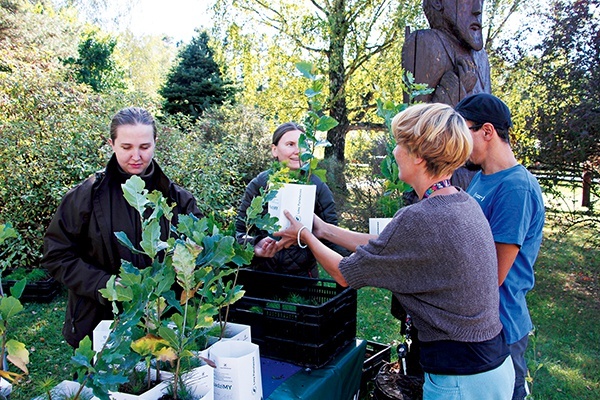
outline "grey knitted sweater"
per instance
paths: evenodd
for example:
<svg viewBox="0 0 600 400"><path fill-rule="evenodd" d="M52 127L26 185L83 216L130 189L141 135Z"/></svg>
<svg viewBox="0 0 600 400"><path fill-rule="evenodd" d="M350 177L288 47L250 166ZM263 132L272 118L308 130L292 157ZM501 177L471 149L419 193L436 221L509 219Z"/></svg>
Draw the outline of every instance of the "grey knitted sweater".
<svg viewBox="0 0 600 400"><path fill-rule="evenodd" d="M451 340L461 342L481 342L494 338L502 329L499 317L499 299L496 252L493 238L487 221L478 204L463 190L456 194L432 197L399 210L377 239L357 248L355 253L343 259L338 267L351 288L370 286L388 289L394 294L412 317L421 341Z"/></svg>

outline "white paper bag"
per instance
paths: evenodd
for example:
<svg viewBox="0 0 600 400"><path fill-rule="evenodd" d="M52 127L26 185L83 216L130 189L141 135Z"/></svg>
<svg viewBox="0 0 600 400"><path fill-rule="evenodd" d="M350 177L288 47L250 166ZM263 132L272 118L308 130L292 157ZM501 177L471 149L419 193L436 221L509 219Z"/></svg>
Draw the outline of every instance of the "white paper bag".
<svg viewBox="0 0 600 400"><path fill-rule="evenodd" d="M268 207L268 211L271 216L278 218L282 230L289 226L289 222L282 211L287 210L310 231L312 231L314 208L316 193L316 185L284 184L278 191L276 196L273 200L269 201Z"/></svg>
<svg viewBox="0 0 600 400"><path fill-rule="evenodd" d="M229 340L246 341L251 342L251 328L249 325L227 322L223 336L222 340L226 341ZM219 337L210 335L208 337L208 344L209 346L215 343L219 340ZM213 324L213 330L219 328L220 333L220 325L218 321Z"/></svg>
<svg viewBox="0 0 600 400"><path fill-rule="evenodd" d="M103 347L106 342L111 331L111 325L113 322L113 320L102 320L94 329L92 334L93 338L93 350L98 353Z"/></svg>
<svg viewBox="0 0 600 400"><path fill-rule="evenodd" d="M259 346L250 342L242 341L220 341L211 346L209 353L209 358L216 364L216 368L214 372L214 396L215 400L261 400L263 395L262 386Z"/></svg>
<svg viewBox="0 0 600 400"><path fill-rule="evenodd" d="M379 235L383 230L388 223L393 219L391 218L369 218L369 234Z"/></svg>

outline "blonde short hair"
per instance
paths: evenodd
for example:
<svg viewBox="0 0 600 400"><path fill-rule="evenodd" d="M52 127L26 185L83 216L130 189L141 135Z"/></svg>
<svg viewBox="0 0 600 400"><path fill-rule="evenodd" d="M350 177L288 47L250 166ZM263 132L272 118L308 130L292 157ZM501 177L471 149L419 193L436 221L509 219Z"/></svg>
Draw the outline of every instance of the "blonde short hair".
<svg viewBox="0 0 600 400"><path fill-rule="evenodd" d="M472 151L472 138L465 120L449 105L437 103L426 103L412 106L401 112L394 117L392 123L392 129L396 143L407 148L410 153L424 159L426 163L426 169L431 176L440 176L452 174L458 168L465 164Z"/></svg>

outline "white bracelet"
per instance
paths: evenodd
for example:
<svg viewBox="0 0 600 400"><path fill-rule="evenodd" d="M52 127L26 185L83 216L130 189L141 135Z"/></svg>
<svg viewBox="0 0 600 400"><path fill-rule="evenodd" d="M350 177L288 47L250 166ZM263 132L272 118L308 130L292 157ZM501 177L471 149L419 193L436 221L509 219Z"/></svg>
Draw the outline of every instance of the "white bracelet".
<svg viewBox="0 0 600 400"><path fill-rule="evenodd" d="M298 231L297 236L297 242L299 247L301 248L305 248L307 247L306 243L305 245L302 244L300 239L301 237L301 233L303 229L307 229L307 227L306 226L302 226Z"/></svg>

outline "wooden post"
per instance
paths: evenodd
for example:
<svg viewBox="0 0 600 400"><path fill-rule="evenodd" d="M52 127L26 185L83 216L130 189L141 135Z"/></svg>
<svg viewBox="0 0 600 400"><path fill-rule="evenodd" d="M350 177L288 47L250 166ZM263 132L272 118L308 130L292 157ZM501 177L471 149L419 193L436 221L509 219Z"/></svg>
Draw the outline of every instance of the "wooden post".
<svg viewBox="0 0 600 400"><path fill-rule="evenodd" d="M592 172L588 170L587 170L583 172L582 177L582 200L581 205L584 207L589 207L590 205L590 197L592 178Z"/></svg>

